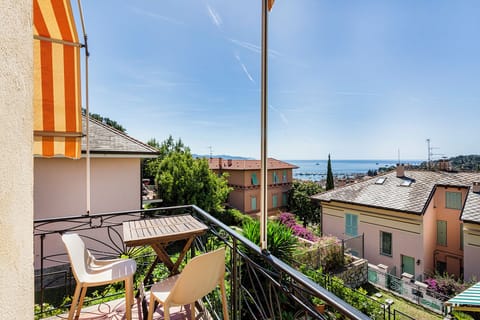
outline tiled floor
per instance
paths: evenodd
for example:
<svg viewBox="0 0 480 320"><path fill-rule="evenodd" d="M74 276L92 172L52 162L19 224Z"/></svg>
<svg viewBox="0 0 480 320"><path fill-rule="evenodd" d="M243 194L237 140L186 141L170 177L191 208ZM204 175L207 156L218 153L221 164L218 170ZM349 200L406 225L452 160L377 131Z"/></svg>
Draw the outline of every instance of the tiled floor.
<svg viewBox="0 0 480 320"><path fill-rule="evenodd" d="M105 320L109 319L118 320L125 319L125 301L124 298L97 305L82 308L79 319L84 320ZM190 319L190 311L188 306L183 307L174 307L170 308L170 316L171 320L183 320ZM142 314L142 308L139 300L135 299L135 303L132 307L132 320L141 320L145 319ZM153 319L157 320L164 319L163 314L163 309L160 305L155 311ZM44 319L48 320L54 320L67 319L68 314L64 314ZM211 319L205 315L201 317L197 311L196 319ZM147 295L147 306L148 304L148 293Z"/></svg>

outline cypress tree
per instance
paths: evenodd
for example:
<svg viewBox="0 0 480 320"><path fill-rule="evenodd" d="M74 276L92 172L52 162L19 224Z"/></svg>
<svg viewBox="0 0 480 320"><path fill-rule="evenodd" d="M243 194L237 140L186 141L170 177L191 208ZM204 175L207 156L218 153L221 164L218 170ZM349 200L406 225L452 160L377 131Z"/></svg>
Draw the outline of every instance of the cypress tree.
<svg viewBox="0 0 480 320"><path fill-rule="evenodd" d="M327 191L330 190L334 189L334 182L332 169L331 164L330 154L328 155L327 172L326 189Z"/></svg>

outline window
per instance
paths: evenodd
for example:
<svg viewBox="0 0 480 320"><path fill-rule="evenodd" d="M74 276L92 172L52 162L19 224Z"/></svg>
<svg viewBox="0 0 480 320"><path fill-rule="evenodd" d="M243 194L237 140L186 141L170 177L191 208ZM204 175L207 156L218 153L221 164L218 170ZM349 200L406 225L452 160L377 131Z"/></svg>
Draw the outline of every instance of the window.
<svg viewBox="0 0 480 320"><path fill-rule="evenodd" d="M381 231L380 234L380 254L388 256L392 256L392 234L390 233Z"/></svg>
<svg viewBox="0 0 480 320"><path fill-rule="evenodd" d="M287 170L283 170L282 177L282 181L283 183L287 183L288 181L288 179Z"/></svg>
<svg viewBox="0 0 480 320"><path fill-rule="evenodd" d="M256 173L252 173L251 176L251 184L254 185L258 185L258 181Z"/></svg>
<svg viewBox="0 0 480 320"><path fill-rule="evenodd" d="M278 176L276 171L273 171L272 178L273 183L275 184L279 182Z"/></svg>
<svg viewBox="0 0 480 320"><path fill-rule="evenodd" d="M437 245L446 246L447 246L447 221L437 220Z"/></svg>
<svg viewBox="0 0 480 320"><path fill-rule="evenodd" d="M251 198L251 210L256 210L257 208L257 200L255 196L254 196L252 197Z"/></svg>
<svg viewBox="0 0 480 320"><path fill-rule="evenodd" d="M453 209L459 209L459 211L462 207L462 199L461 192L448 192L447 190L446 195L446 208Z"/></svg>
<svg viewBox="0 0 480 320"><path fill-rule="evenodd" d="M278 206L278 195L274 194L272 197L272 206L273 208L277 208Z"/></svg>
<svg viewBox="0 0 480 320"><path fill-rule="evenodd" d="M388 178L384 177L380 177L382 178L378 178L375 183L376 184L382 185L386 180Z"/></svg>
<svg viewBox="0 0 480 320"><path fill-rule="evenodd" d="M288 202L288 192L284 192L283 194L282 192L282 206L287 206Z"/></svg>
<svg viewBox="0 0 480 320"><path fill-rule="evenodd" d="M410 187L412 183L412 180L407 179L403 181L400 185L401 186L406 187Z"/></svg>
<svg viewBox="0 0 480 320"><path fill-rule="evenodd" d="M353 214L348 214L348 212L345 216L345 234L351 236L357 236L358 234L358 216Z"/></svg>
<svg viewBox="0 0 480 320"><path fill-rule="evenodd" d="M464 236L463 223L460 223L460 249L463 250L464 248Z"/></svg>
<svg viewBox="0 0 480 320"><path fill-rule="evenodd" d="M446 262L440 261L436 261L436 265L435 268L438 274L445 274L446 270L447 270L447 266Z"/></svg>

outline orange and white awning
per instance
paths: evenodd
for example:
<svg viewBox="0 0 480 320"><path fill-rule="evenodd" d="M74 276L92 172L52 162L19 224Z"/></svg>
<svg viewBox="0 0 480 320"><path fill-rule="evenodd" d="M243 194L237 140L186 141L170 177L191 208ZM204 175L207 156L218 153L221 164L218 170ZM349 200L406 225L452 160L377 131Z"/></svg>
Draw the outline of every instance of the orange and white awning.
<svg viewBox="0 0 480 320"><path fill-rule="evenodd" d="M45 157L63 156L77 159L81 157L81 139L82 133L81 110L80 71L80 47L74 19L69 0L33 0L34 36L34 146L33 154Z"/></svg>

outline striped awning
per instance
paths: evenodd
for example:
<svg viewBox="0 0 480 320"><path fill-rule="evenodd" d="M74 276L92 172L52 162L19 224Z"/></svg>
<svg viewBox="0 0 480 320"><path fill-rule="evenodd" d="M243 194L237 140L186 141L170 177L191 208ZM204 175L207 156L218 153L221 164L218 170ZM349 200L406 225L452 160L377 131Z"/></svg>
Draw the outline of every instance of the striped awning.
<svg viewBox="0 0 480 320"><path fill-rule="evenodd" d="M45 157L63 156L77 159L81 157L81 138L82 134L81 113L80 68L80 46L71 6L69 0L33 0L34 37L34 147L33 154Z"/></svg>
<svg viewBox="0 0 480 320"><path fill-rule="evenodd" d="M477 283L461 293L450 299L445 303L448 306L453 306L454 310L463 311L476 311L476 312L480 311L480 282Z"/></svg>

